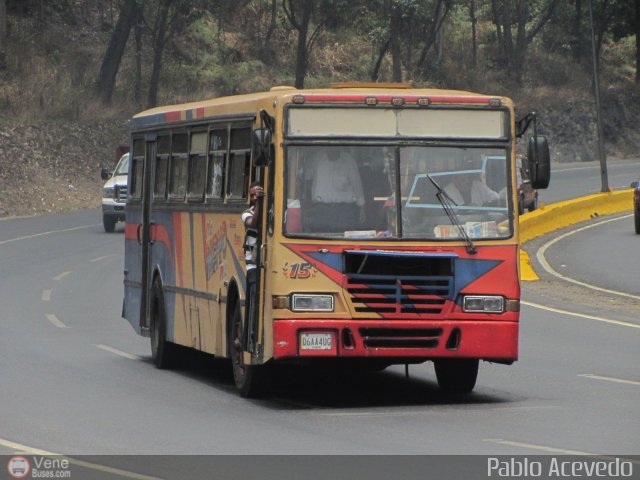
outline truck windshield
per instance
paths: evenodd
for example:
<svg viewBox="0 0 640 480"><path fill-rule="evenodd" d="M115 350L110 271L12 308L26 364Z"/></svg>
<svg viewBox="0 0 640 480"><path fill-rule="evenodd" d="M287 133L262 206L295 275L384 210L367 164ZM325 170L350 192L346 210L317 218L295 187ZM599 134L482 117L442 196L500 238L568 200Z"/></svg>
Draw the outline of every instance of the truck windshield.
<svg viewBox="0 0 640 480"><path fill-rule="evenodd" d="M122 156L118 163L114 172L114 175L127 175L128 173L129 161L129 154L127 153Z"/></svg>
<svg viewBox="0 0 640 480"><path fill-rule="evenodd" d="M291 146L287 148L285 233L296 236L332 238L393 239L461 239L459 227L452 224L436 196L437 190L429 176L443 189L451 200L452 207L469 237L474 239L510 237L512 233L512 209L507 179L511 178L508 167L506 149L479 147L314 145L310 146Z"/></svg>

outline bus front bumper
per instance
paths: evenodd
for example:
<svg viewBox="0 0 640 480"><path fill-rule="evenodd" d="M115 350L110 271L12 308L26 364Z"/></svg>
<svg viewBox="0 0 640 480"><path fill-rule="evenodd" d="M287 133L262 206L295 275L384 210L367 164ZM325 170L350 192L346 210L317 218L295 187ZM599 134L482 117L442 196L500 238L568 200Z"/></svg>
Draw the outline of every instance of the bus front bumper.
<svg viewBox="0 0 640 480"><path fill-rule="evenodd" d="M273 320L274 347L273 359L284 359L319 357L413 359L417 360L449 357L472 358L508 363L518 359L518 321L458 320L434 321L395 320L391 321L369 320L306 320Z"/></svg>

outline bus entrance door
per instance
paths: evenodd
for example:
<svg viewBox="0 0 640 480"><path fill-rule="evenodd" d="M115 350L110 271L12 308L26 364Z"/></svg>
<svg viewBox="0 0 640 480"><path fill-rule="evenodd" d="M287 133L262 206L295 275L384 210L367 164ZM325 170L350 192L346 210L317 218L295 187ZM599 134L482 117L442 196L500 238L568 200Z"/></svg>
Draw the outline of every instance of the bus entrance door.
<svg viewBox="0 0 640 480"><path fill-rule="evenodd" d="M144 174L143 176L144 182L142 186L142 210L141 223L138 227L141 252L141 294L140 326L141 332L149 334L150 329L150 306L152 291L151 253L152 243L152 233L153 223L151 213L153 195L154 175L156 152L156 135L147 135L145 139Z"/></svg>

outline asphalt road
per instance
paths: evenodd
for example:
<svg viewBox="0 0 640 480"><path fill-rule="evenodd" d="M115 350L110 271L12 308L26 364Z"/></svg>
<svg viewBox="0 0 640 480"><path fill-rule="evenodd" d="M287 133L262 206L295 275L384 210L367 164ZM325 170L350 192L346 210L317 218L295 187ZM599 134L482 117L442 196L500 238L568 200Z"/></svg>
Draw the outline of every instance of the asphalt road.
<svg viewBox="0 0 640 480"><path fill-rule="evenodd" d="M539 191L539 202L549 204L594 193L602 192L602 185L599 162L580 162L578 163L553 163L551 181L548 189ZM631 182L640 179L640 159L631 159L627 160L612 160L607 162L607 171L609 188L613 190L628 189Z"/></svg>
<svg viewBox="0 0 640 480"><path fill-rule="evenodd" d="M0 221L0 360L2 370L0 396L0 455L36 449L67 454L340 454L395 455L472 454L501 455L598 454L637 455L640 426L639 321L637 314L608 318L606 304L589 315L571 314L572 304L549 310L545 300L525 291L521 322L520 360L511 366L482 363L475 393L462 399L440 393L431 364L411 366L408 380L403 367L392 367L378 374L356 375L325 370L306 375L292 369L280 374L276 396L255 402L239 398L234 389L227 362L192 353L181 370L160 372L151 364L148 339L138 337L120 316L122 305L123 238L120 224L116 234L103 234L98 210L31 218ZM601 278L619 277L618 265L627 266L631 255L637 260L637 243L623 220L572 235L572 240L561 240L547 250L552 264L580 278L597 279L613 289L622 287ZM606 245L615 245L608 257L592 263L606 236ZM586 255L594 270L583 270Z"/></svg>
<svg viewBox="0 0 640 480"><path fill-rule="evenodd" d="M566 277L586 285L635 296L640 300L640 236L635 233L632 213L625 213L614 217L599 219L578 228L573 228L546 241L538 257L544 258L553 275Z"/></svg>

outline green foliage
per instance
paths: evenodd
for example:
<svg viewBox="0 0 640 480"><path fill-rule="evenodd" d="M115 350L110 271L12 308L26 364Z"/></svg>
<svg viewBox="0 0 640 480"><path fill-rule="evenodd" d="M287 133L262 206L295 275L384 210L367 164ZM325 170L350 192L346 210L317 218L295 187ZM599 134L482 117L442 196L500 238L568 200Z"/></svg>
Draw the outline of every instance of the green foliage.
<svg viewBox="0 0 640 480"><path fill-rule="evenodd" d="M403 77L417 85L499 92L553 88L589 89L591 70L590 30L587 1L581 1L582 11L577 10L578 2L557 0L553 15L523 53L522 77L518 78L505 59L504 46L499 43L491 0L442 0L443 29L434 34L435 16L438 0L316 0L312 28L322 25L309 56L306 87L325 86L334 81L367 81L379 60L379 81L392 80L391 54L383 49L390 39L390 7L401 8L400 44ZM276 84L294 84L297 32L287 19L280 0L272 19L272 0L137 0L144 10L140 57L141 99L136 99L134 90L138 61L133 32L129 37L126 51L117 75L113 109L103 113L126 111L128 115L143 107L153 64L153 38L160 5L171 2L170 28L162 58L158 102L164 103L261 90ZM28 118L93 116L97 111L90 94L119 11L120 1L8 0L7 70L0 75L0 110L6 115L19 115ZM607 85L634 87L635 57L631 2L627 0L594 0L597 31L601 32L601 71ZM530 32L549 0L528 0L526 30ZM473 52L470 8L474 4L477 53ZM496 0L497 4L514 13L517 0Z"/></svg>

